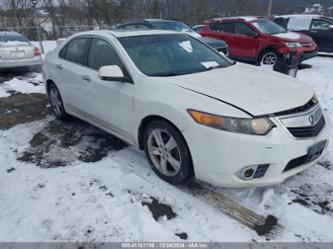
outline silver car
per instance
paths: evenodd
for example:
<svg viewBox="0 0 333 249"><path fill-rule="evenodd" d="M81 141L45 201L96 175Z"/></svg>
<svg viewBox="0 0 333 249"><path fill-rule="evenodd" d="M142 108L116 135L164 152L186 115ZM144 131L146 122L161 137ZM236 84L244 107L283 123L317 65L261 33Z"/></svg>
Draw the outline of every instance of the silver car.
<svg viewBox="0 0 333 249"><path fill-rule="evenodd" d="M18 33L14 32L0 32L0 69L4 70L8 69L17 68L38 68L41 66L42 62L41 52L38 48L34 47L32 43L26 38L22 35Z"/></svg>

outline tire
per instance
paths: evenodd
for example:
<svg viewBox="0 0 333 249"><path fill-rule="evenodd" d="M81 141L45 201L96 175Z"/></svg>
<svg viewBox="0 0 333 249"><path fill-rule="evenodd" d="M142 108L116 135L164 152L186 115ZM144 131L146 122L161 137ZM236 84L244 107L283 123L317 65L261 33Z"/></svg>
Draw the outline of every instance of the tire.
<svg viewBox="0 0 333 249"><path fill-rule="evenodd" d="M150 123L145 130L143 139L145 154L152 168L157 175L164 180L172 184L178 184L184 182L193 175L193 170L191 156L190 152L186 143L180 132L173 126L167 122L162 120L158 120Z"/></svg>
<svg viewBox="0 0 333 249"><path fill-rule="evenodd" d="M274 67L278 59L278 55L276 51L272 50L265 50L261 55L258 62L260 66L269 66Z"/></svg>
<svg viewBox="0 0 333 249"><path fill-rule="evenodd" d="M48 88L48 93L49 101L51 105L52 111L56 118L60 120L66 120L69 116L65 111L62 98L58 89L54 83L51 83Z"/></svg>

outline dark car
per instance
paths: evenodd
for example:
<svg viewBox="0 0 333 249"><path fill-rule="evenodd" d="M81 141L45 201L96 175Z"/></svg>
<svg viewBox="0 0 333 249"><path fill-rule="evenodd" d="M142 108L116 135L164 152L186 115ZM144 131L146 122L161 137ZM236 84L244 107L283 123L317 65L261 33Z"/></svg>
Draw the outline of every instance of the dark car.
<svg viewBox="0 0 333 249"><path fill-rule="evenodd" d="M114 29L156 29L169 30L186 33L204 42L214 48L220 52L222 52L226 55L228 55L228 47L226 43L222 40L215 39L206 37L203 37L191 28L185 24L179 21L172 20L156 19L146 19L141 21L134 21L121 24L117 25Z"/></svg>
<svg viewBox="0 0 333 249"><path fill-rule="evenodd" d="M313 38L313 39L317 44L319 48L319 52L324 52L333 53L333 17L328 17L317 15L287 15L285 16L278 16L274 18L274 22L280 25L289 30L295 31L302 32L308 35Z"/></svg>
<svg viewBox="0 0 333 249"><path fill-rule="evenodd" d="M317 46L311 37L301 33L288 32L287 30L273 22L260 17L231 17L227 18L218 18L209 20L205 22L205 26L201 34L201 36L224 40L228 44L229 52L229 56L234 59L257 64L274 66L280 56L288 55L295 52L301 56L300 60L305 60L313 57L317 55Z"/></svg>

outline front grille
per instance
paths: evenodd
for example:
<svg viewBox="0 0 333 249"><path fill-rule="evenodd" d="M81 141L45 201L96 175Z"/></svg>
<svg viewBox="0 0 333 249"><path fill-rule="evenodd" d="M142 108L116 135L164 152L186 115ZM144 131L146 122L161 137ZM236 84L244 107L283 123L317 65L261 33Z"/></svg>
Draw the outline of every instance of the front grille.
<svg viewBox="0 0 333 249"><path fill-rule="evenodd" d="M289 131L294 137L299 138L314 137L318 135L323 129L325 125L325 121L324 116L322 116L318 123L315 126L311 127L302 127L292 128L288 128Z"/></svg>
<svg viewBox="0 0 333 249"><path fill-rule="evenodd" d="M307 111L309 110L317 104L319 102L314 98L313 97L310 101L303 106L295 108L290 110L280 112L273 114L276 116L282 116L287 115L294 114Z"/></svg>

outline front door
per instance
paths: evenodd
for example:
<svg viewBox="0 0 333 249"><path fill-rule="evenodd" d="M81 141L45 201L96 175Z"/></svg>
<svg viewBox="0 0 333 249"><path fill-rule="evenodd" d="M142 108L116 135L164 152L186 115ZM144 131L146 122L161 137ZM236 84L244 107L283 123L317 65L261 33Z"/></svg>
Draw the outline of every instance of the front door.
<svg viewBox="0 0 333 249"><path fill-rule="evenodd" d="M89 77L92 83L91 84L90 99L92 112L90 114L100 126L102 126L118 134L123 138L127 140L133 141L134 137L132 133L134 84L129 82L123 82L102 80L98 76L98 71L101 67L109 65L118 65L123 71L125 75L128 74L126 69L116 52L110 41L100 38L93 38L90 47L88 55L88 67L90 68L87 76Z"/></svg>
<svg viewBox="0 0 333 249"><path fill-rule="evenodd" d="M231 42L236 48L234 53L236 57L245 58L243 59L251 60L255 58L256 56L256 50L258 49L257 34L252 28L245 24L240 22L236 22L235 25L235 32L231 39Z"/></svg>

